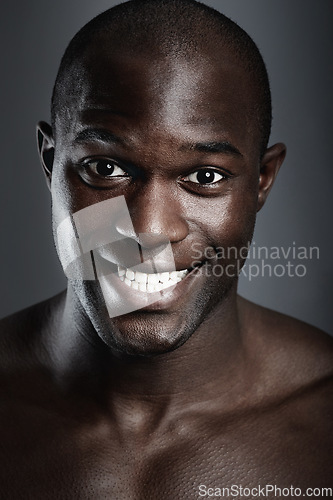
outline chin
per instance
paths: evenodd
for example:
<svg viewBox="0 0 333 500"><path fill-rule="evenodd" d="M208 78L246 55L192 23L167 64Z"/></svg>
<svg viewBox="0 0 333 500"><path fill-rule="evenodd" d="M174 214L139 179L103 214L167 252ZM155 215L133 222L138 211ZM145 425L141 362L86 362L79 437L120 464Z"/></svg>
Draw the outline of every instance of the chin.
<svg viewBox="0 0 333 500"><path fill-rule="evenodd" d="M107 308L104 303L103 296L97 283L92 281L69 283L75 296L79 300L82 320L84 331L89 332L93 328L90 334L96 338L96 333L103 342L104 346L109 348L115 356L136 356L149 357L167 353L176 349L186 342L198 325L194 315L190 321L187 314L183 314L158 311L147 311L141 310L111 318L109 316Z"/></svg>
<svg viewBox="0 0 333 500"><path fill-rule="evenodd" d="M197 325L191 324L187 324L183 321L178 321L170 315L149 313L137 311L138 312L122 316L112 320L112 324L106 333L105 331L99 333L102 339L111 349L116 351L118 355L125 354L123 355L150 357L168 353L175 350L184 344L191 336L195 330Z"/></svg>

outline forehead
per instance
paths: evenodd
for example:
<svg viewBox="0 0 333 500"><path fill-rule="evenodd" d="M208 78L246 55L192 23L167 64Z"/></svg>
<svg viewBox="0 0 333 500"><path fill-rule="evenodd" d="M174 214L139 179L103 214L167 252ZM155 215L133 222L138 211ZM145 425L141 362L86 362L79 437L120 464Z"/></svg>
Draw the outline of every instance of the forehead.
<svg viewBox="0 0 333 500"><path fill-rule="evenodd" d="M112 122L124 124L133 130L137 127L137 133L145 134L160 129L172 131L176 134L187 132L191 135L219 134L237 136L240 142L246 143L251 135L251 143L255 142L255 129L253 121L253 113L255 97L251 84L251 79L232 54L226 51L218 56L206 50L193 54L189 57L160 54L156 51L140 52L100 49L95 45L86 54L80 64L80 88L75 88L75 78L72 85L75 97L70 100L71 115L76 117L71 121L72 127L78 128L90 125L108 125L112 116Z"/></svg>

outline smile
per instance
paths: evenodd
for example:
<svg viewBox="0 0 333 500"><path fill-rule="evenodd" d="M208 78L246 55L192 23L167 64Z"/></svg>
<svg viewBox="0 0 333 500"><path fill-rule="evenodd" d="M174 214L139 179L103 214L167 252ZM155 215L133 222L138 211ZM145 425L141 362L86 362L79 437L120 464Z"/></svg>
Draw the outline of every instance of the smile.
<svg viewBox="0 0 333 500"><path fill-rule="evenodd" d="M155 273L150 274L132 270L118 265L118 275L121 281L131 288L143 292L149 293L158 292L175 285L184 279L189 272L188 269L178 271Z"/></svg>

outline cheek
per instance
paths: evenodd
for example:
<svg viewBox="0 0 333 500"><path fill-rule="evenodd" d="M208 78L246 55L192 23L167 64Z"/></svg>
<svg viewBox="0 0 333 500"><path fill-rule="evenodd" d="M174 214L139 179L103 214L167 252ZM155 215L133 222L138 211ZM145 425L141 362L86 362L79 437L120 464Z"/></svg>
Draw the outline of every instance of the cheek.
<svg viewBox="0 0 333 500"><path fill-rule="evenodd" d="M210 237L213 246L232 247L240 248L248 245L252 238L256 217L256 212L253 210L247 212L233 211L226 210L221 212L221 219L212 229L210 233Z"/></svg>
<svg viewBox="0 0 333 500"><path fill-rule="evenodd" d="M72 221L72 215L81 209L93 203L93 200L89 200L89 196L85 195L84 190L84 186L77 175L73 175L73 169L64 162L58 161L54 164L51 187L52 203L52 226L54 239L59 258L63 267L65 274L69 277L66 270L69 263L76 261L79 253L77 246L77 238Z"/></svg>
<svg viewBox="0 0 333 500"><path fill-rule="evenodd" d="M207 258L207 275L209 279L215 281L219 287L224 283L226 290L238 276L245 262L252 239L255 222L255 210L236 214L229 207L222 210L220 222L209 228L210 230L206 237L206 242L201 252L202 257Z"/></svg>
<svg viewBox="0 0 333 500"><path fill-rule="evenodd" d="M205 200L205 203L199 203L197 209L197 217L196 222L198 229L198 234L201 233L200 241L200 245L205 256L209 256L213 258L222 255L232 255L231 261L238 255L243 261L246 254L246 249L249 245L252 239L256 218L257 197L255 189L249 189L242 192L237 196L233 193L217 199ZM227 249L236 249L228 253Z"/></svg>
<svg viewBox="0 0 333 500"><path fill-rule="evenodd" d="M53 229L54 233L61 222L65 220L72 212L71 208L72 206L72 191L66 179L64 166L62 164L56 163L53 168L51 188L52 202L52 217Z"/></svg>
<svg viewBox="0 0 333 500"><path fill-rule="evenodd" d="M82 209L99 202L107 198L107 193L89 188L82 180L75 168L70 162L63 161L59 161L55 164L52 179L52 205L53 221L54 225L58 224L68 216L77 212Z"/></svg>

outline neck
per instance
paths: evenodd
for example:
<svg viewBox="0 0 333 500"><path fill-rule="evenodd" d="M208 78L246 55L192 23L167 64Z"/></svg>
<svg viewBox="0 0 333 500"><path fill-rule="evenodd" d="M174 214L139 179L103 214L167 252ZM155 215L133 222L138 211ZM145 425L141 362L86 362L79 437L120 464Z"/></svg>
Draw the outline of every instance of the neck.
<svg viewBox="0 0 333 500"><path fill-rule="evenodd" d="M52 340L53 358L55 362L54 368L61 383L66 386L96 394L114 411L119 401L122 406L125 401L131 401L132 407L135 402L139 405L159 402L159 407L163 405L174 406L203 403L218 397L226 400L230 405L230 395L235 393L235 386L241 387L246 377L246 354L244 333L240 325L239 312L236 290L232 290L198 328L186 343L174 351L150 357L116 356L97 334L74 293L69 289L57 312L58 336L56 341Z"/></svg>

